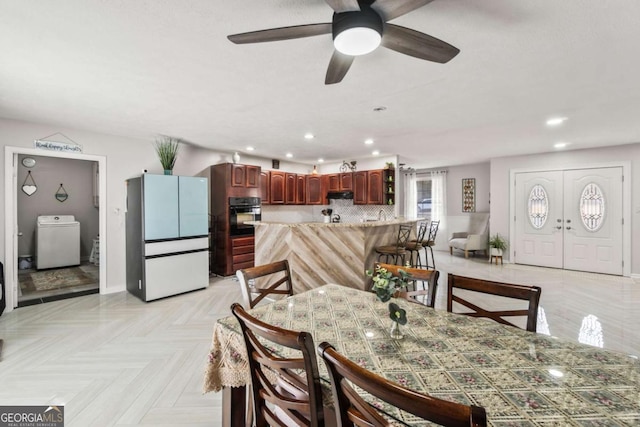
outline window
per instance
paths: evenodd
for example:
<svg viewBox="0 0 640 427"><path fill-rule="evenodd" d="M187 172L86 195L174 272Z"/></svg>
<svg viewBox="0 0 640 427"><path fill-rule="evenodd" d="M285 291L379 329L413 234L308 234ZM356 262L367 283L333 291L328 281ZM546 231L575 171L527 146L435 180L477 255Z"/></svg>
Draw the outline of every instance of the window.
<svg viewBox="0 0 640 427"><path fill-rule="evenodd" d="M580 212L582 221L587 230L594 232L598 230L602 225L604 220L605 206L605 202L603 194L599 186L595 183L589 183L583 190L580 200Z"/></svg>
<svg viewBox="0 0 640 427"><path fill-rule="evenodd" d="M417 210L417 214L422 217L423 216L430 216L432 212L432 182L430 178L419 178L416 182L416 190Z"/></svg>
<svg viewBox="0 0 640 427"><path fill-rule="evenodd" d="M549 210L549 202L547 194L543 186L537 184L531 190L528 201L528 211L530 223L535 229L539 229L543 228L546 222Z"/></svg>

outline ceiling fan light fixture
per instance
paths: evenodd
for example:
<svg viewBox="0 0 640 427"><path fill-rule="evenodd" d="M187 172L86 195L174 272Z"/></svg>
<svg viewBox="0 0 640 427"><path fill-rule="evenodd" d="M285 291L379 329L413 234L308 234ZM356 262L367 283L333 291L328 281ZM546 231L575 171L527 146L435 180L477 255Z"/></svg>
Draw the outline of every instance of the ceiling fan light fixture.
<svg viewBox="0 0 640 427"><path fill-rule="evenodd" d="M367 54L373 51L380 45L381 39L381 35L374 30L366 27L358 27L345 30L336 36L334 43L335 48L341 53L352 56L358 56Z"/></svg>
<svg viewBox="0 0 640 427"><path fill-rule="evenodd" d="M333 20L333 33L334 47L341 53L346 55L355 56L363 55L372 52L380 45L382 37L383 22L379 15L367 5L361 3L361 10L353 12L335 13Z"/></svg>

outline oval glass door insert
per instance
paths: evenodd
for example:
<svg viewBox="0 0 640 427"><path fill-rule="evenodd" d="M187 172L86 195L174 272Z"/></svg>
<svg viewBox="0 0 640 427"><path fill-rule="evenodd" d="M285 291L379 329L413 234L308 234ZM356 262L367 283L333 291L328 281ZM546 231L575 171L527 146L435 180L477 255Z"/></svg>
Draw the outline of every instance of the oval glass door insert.
<svg viewBox="0 0 640 427"><path fill-rule="evenodd" d="M580 198L580 212L582 223L588 231L594 232L600 229L604 221L605 209L605 202L604 195L600 187L595 183L589 183L584 188Z"/></svg>
<svg viewBox="0 0 640 427"><path fill-rule="evenodd" d="M529 220L532 226L536 229L540 229L544 227L548 216L549 208L549 200L546 191L542 185L536 183L531 190L528 201L528 210Z"/></svg>

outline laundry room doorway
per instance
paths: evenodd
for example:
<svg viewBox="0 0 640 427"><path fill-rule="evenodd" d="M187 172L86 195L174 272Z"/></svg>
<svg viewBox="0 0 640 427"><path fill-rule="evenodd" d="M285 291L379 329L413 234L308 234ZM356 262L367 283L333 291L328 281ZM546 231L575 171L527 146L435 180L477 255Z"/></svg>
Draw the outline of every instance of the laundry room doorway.
<svg viewBox="0 0 640 427"><path fill-rule="evenodd" d="M104 249L106 245L106 211L103 203L106 186L106 177L100 171L105 169L106 158L99 156L12 147L5 147L6 176L5 234L7 309L93 293L103 292L106 285L106 258Z"/></svg>

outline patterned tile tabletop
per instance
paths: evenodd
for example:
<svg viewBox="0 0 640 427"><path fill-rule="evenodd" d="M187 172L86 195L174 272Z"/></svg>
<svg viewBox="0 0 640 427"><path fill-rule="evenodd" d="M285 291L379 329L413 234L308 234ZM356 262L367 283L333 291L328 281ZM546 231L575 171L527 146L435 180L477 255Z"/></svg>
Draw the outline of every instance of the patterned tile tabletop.
<svg viewBox="0 0 640 427"><path fill-rule="evenodd" d="M526 331L487 320L453 314L400 300L395 302L407 310L408 324L401 327L405 339L395 341L388 336L391 324L386 303L379 302L374 294L336 285L326 285L320 288L250 310L253 315L267 322L284 328L312 332L316 345L326 340L339 351L366 368L412 389L437 397L466 404L474 404L486 408L489 425L498 427L513 426L640 426L640 361L633 357ZM218 391L224 386L240 386L250 383L246 354L239 326L232 316L216 322L205 380L205 391ZM386 406L385 411L401 424L417 426L425 423L395 409ZM324 381L328 378L323 362L319 359L319 368ZM383 405L370 398L375 406Z"/></svg>

